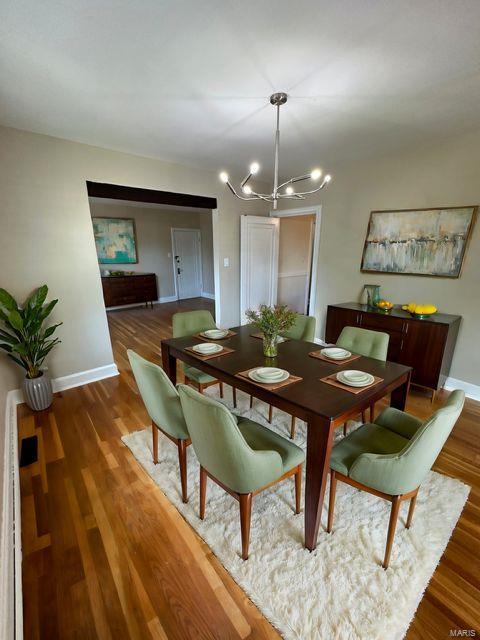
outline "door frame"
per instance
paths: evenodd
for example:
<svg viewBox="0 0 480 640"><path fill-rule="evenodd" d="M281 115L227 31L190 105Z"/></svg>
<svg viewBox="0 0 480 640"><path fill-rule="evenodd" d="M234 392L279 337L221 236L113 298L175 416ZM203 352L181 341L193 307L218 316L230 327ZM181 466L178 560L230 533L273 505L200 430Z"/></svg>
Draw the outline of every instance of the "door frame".
<svg viewBox="0 0 480 640"><path fill-rule="evenodd" d="M199 296L200 298L203 291L203 281L202 258L201 229L196 228L172 227L171 230L172 256L174 287L174 294L176 299L179 300L176 265L175 260L175 231L188 231L195 232L198 240L197 245L197 261L199 269L199 278L200 292Z"/></svg>
<svg viewBox="0 0 480 640"><path fill-rule="evenodd" d="M319 264L319 257L321 230L322 205L315 205L310 207L302 207L300 208L270 211L270 217L279 217L304 216L310 214L315 214L315 227L311 268L310 288L309 297L310 301L309 310L309 314L316 317L317 305L319 298L317 291L317 279ZM316 338L318 338L317 332L319 323L317 321Z"/></svg>

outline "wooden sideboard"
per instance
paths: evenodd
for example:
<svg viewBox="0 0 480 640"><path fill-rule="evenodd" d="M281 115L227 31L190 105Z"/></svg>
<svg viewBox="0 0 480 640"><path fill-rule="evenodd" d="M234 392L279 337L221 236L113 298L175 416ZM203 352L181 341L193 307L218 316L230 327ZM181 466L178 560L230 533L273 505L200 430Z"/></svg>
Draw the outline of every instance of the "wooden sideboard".
<svg viewBox="0 0 480 640"><path fill-rule="evenodd" d="M434 390L442 388L449 373L461 320L460 316L437 313L427 319L417 319L396 306L389 314L357 303L344 303L328 306L325 340L329 343L335 343L345 326L355 326L388 333L390 337L388 355L388 360L411 366L413 367L412 383Z"/></svg>
<svg viewBox="0 0 480 640"><path fill-rule="evenodd" d="M152 273L140 273L136 274L119 276L101 276L103 293L106 308L118 306L141 303L152 303L158 299L156 274Z"/></svg>

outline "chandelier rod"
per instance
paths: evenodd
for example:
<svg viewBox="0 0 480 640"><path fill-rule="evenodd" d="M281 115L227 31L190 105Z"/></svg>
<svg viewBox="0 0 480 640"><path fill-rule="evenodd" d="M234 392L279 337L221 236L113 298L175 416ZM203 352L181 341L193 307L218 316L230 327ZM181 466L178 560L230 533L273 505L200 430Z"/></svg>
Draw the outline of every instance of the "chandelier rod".
<svg viewBox="0 0 480 640"><path fill-rule="evenodd" d="M277 113L276 114L276 127L275 142L274 165L274 172L273 197L273 209L276 210L277 208L278 177L279 171L279 156L280 134L279 124L280 112L280 103L277 103L276 106Z"/></svg>

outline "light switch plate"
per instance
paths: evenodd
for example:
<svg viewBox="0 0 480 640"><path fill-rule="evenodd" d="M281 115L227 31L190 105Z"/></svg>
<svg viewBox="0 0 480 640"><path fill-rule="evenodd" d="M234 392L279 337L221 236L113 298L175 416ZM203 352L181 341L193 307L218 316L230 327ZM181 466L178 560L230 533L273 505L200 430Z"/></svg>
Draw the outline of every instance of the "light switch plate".
<svg viewBox="0 0 480 640"><path fill-rule="evenodd" d="M230 267L230 263L229 258L224 258L223 263L225 268L226 268Z"/></svg>

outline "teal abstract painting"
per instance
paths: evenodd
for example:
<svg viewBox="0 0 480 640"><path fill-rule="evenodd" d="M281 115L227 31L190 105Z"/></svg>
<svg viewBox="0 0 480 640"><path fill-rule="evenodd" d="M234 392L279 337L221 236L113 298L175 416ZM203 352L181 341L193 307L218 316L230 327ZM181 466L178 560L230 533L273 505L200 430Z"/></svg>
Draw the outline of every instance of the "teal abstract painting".
<svg viewBox="0 0 480 640"><path fill-rule="evenodd" d="M93 217L92 219L98 260L100 264L130 264L138 262L136 244L134 219L119 218Z"/></svg>
<svg viewBox="0 0 480 640"><path fill-rule="evenodd" d="M365 272L388 273L459 278L469 238L474 223L477 206L444 208L388 211L372 211L364 247L361 271Z"/></svg>

